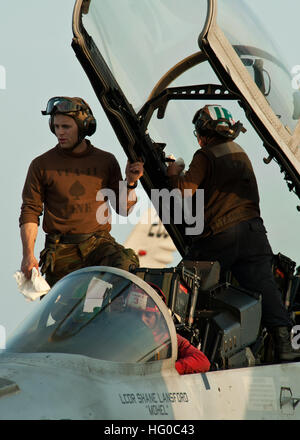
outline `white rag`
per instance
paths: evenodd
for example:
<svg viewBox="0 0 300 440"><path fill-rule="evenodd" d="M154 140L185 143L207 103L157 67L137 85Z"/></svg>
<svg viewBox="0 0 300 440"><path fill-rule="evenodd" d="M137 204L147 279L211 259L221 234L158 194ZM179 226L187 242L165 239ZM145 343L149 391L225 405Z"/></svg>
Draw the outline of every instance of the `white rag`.
<svg viewBox="0 0 300 440"><path fill-rule="evenodd" d="M24 273L20 271L16 271L13 276L16 280L19 291L24 295L27 301L33 301L42 296L46 294L50 290L50 286L42 276L38 272L36 268L33 268L32 271L31 279L27 279L24 274Z"/></svg>

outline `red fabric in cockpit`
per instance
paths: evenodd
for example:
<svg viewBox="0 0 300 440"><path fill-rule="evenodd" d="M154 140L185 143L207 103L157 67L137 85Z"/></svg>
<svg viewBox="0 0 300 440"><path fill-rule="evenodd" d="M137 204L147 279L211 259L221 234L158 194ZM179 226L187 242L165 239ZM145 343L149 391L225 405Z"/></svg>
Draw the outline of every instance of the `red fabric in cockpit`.
<svg viewBox="0 0 300 440"><path fill-rule="evenodd" d="M195 347L189 343L189 341L183 337L177 334L178 350L178 358L175 364L175 367L179 374L203 373L208 371L210 367L210 363L205 354Z"/></svg>

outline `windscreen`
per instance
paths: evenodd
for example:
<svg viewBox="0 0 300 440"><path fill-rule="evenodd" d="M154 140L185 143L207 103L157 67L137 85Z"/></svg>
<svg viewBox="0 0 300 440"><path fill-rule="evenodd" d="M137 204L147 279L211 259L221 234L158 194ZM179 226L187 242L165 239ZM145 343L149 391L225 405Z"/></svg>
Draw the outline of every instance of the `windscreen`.
<svg viewBox="0 0 300 440"><path fill-rule="evenodd" d="M99 359L120 362L147 362L171 357L171 338L165 318L152 298L140 287L128 279L116 274L89 268L74 272L57 283L42 300L39 308L19 327L8 341L6 352L58 352L84 355Z"/></svg>
<svg viewBox="0 0 300 440"><path fill-rule="evenodd" d="M294 130L300 117L300 94L299 89L300 83L297 79L298 68L295 56L295 42L299 40L293 16L293 5L298 0L292 0L288 2L276 2L276 7L273 0L258 1L254 0L218 0L217 23L220 27L240 58L247 70L281 122L291 134Z"/></svg>

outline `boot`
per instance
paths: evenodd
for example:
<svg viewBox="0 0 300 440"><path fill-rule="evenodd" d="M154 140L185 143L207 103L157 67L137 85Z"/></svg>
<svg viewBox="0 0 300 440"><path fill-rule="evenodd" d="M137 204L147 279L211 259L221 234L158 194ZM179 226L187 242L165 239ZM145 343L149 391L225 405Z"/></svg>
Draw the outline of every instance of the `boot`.
<svg viewBox="0 0 300 440"><path fill-rule="evenodd" d="M274 341L275 349L275 356L278 361L296 361L300 360L300 349L296 350L292 348L290 331L288 327L274 327L271 332Z"/></svg>

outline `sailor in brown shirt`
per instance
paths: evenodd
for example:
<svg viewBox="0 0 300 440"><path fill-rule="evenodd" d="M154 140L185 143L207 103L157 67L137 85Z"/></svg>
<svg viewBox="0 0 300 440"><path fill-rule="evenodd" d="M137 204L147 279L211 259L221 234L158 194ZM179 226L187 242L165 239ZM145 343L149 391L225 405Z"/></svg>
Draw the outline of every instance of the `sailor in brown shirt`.
<svg viewBox="0 0 300 440"><path fill-rule="evenodd" d="M46 280L51 285L70 272L86 266L99 265L113 266L128 270L138 265L138 258L132 249L127 249L115 242L111 235L110 212L108 200L118 214L127 216L130 210L136 202L135 188L138 180L143 174L143 162L127 163L125 172L127 181L123 181L119 165L113 154L94 147L86 137L92 135L96 129L96 121L89 106L80 98L55 97L50 99L43 114L50 115L50 128L59 141L57 145L31 162L23 190L23 201L20 218L21 237L23 246L23 256L21 268L27 278L30 278L33 267L41 266L41 272L46 274ZM34 248L40 217L43 213L43 229L47 235L45 249L41 252L39 264L34 254Z"/></svg>
<svg viewBox="0 0 300 440"><path fill-rule="evenodd" d="M183 194L185 189L189 189L193 194L199 188L204 189L204 229L202 234L193 238L190 248L184 259L203 261L219 261L222 271L230 270L241 286L250 291L262 293L262 323L274 337L277 356L279 360L293 360L300 355L292 350L290 339L290 330L293 325L292 320L284 306L280 292L275 282L272 270L272 261L273 255L260 214L258 188L250 160L244 151L234 140L240 132L245 130L240 122L235 123L230 112L222 106L214 105L208 105L197 111L193 120L195 127L194 133L201 148L197 150L186 173L181 175L182 168L175 163L170 164L168 168L169 183L171 187L180 189Z"/></svg>

